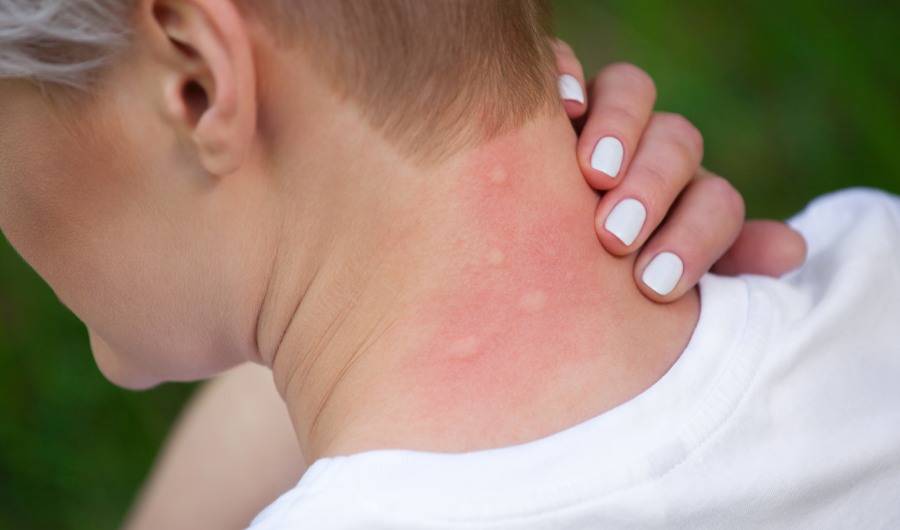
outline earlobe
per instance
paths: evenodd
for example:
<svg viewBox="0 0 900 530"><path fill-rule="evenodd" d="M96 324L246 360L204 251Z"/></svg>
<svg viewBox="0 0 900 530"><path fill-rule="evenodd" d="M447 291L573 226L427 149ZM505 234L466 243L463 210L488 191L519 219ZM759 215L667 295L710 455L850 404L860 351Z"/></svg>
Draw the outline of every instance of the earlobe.
<svg viewBox="0 0 900 530"><path fill-rule="evenodd" d="M256 128L255 72L249 37L243 17L230 0L150 0L149 14L157 28L161 31L158 45L166 58L166 74L161 82L166 112L183 130L188 131L202 165L210 174L226 175L237 171L247 159Z"/></svg>

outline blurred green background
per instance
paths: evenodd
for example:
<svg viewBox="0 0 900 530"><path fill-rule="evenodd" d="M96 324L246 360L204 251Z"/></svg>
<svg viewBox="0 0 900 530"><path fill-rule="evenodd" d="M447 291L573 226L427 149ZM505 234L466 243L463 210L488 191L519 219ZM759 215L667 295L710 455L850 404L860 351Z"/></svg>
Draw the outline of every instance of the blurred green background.
<svg viewBox="0 0 900 530"><path fill-rule="evenodd" d="M590 73L611 61L631 61L645 68L657 81L660 109L685 114L706 136L706 167L730 179L745 194L749 216L785 218L818 194L849 186L873 186L900 193L900 30L900 3L868 1L648 1L557 0L557 33L575 47ZM169 385L142 394L118 390L104 380L94 366L83 326L57 302L50 290L21 262L5 242L0 240L0 529L97 529L117 528L179 407L194 388L189 385Z"/></svg>

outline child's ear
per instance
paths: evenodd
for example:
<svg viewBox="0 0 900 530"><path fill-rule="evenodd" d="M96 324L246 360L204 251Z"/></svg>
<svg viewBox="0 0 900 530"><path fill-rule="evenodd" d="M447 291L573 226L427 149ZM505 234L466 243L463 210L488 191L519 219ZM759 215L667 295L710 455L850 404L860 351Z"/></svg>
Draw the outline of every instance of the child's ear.
<svg viewBox="0 0 900 530"><path fill-rule="evenodd" d="M141 15L147 17L151 28L150 45L163 65L158 88L163 91L164 111L171 120L190 135L202 164L209 173L222 176L236 171L246 160L256 128L256 83L253 56L245 20L231 0L148 0L142 3Z"/></svg>

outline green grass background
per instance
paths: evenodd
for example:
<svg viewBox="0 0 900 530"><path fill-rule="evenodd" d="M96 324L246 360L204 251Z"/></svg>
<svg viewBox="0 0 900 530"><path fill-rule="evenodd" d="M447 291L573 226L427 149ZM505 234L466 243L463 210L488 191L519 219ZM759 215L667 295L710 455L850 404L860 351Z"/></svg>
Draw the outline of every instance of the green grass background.
<svg viewBox="0 0 900 530"><path fill-rule="evenodd" d="M698 126L706 138L706 166L731 180L744 193L750 216L784 218L818 194L849 186L874 186L900 193L900 67L900 4L887 2L735 0L731 1L561 0L557 2L557 32L575 47L589 72L611 61L631 61L643 67L656 79L659 93L658 109L683 113ZM84 329L4 242L0 240L0 529L63 529L116 528L124 514L174 416L193 388L189 385L169 385L144 393L129 393L107 384L93 365Z"/></svg>

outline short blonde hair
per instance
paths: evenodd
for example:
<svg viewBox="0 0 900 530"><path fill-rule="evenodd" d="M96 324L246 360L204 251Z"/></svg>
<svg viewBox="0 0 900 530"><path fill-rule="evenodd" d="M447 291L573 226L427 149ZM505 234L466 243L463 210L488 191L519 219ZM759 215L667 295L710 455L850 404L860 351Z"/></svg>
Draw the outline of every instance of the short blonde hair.
<svg viewBox="0 0 900 530"><path fill-rule="evenodd" d="M249 16L256 16L290 43L302 47L336 91L358 106L369 123L408 154L421 158L435 158L455 151L465 144L487 139L514 127L557 105L554 61L550 43L550 0L233 0ZM0 78L28 78L41 82L83 88L111 57L127 44L129 21L136 0L0 0Z"/></svg>
<svg viewBox="0 0 900 530"><path fill-rule="evenodd" d="M238 5L259 16L289 41L301 45L330 82L335 91L357 104L369 122L408 154L421 158L435 158L516 127L544 111L559 108L554 57L550 43L552 33L550 0L240 0Z"/></svg>

